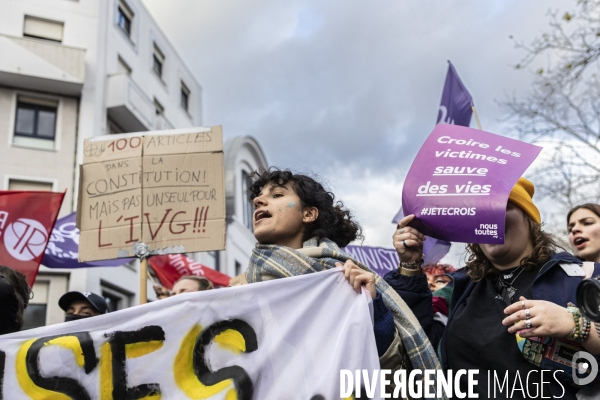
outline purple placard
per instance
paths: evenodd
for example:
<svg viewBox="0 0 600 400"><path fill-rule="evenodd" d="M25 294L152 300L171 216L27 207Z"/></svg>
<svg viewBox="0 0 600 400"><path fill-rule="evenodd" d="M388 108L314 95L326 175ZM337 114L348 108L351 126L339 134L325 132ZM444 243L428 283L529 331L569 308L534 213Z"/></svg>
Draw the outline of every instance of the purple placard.
<svg viewBox="0 0 600 400"><path fill-rule="evenodd" d="M403 186L402 203L406 215L415 214L417 218L410 224L426 235L439 239L456 242L497 244L504 243L504 225L507 200L513 186L539 154L542 148L534 145L486 132L456 125L439 124L428 137L413 162Z"/></svg>

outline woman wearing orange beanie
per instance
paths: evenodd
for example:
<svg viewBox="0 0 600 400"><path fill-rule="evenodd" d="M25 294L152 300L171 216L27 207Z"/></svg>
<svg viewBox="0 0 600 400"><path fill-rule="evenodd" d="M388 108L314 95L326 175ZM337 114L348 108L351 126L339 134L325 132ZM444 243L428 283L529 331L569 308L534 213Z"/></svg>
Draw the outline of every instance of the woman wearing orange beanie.
<svg viewBox="0 0 600 400"><path fill-rule="evenodd" d="M542 230L540 214L532 199L534 192L533 183L521 177L510 193L506 213L504 244L467 244L469 256L464 272L457 274L445 290L449 298L450 312L447 324L436 337L429 336L436 346L438 342L442 367L446 369L480 369L478 392L480 398L488 398L488 372L498 374L501 382L506 375L510 387L522 381L523 390L496 393L495 398L529 398L539 396L542 388L544 395L575 400L578 389L571 379L571 369L563 364L568 361L547 357L551 350L568 349L571 353L578 348L600 355L600 337L591 323L583 318L575 307L566 308L569 303L575 303L576 287L583 278L576 273L580 261L566 252L557 253L554 239ZM427 291L427 282L421 271L424 235L408 225L416 216L410 215L401 220L393 236L393 242L400 259L399 269L386 274L385 280L404 298L415 297L415 290ZM547 379L540 376L541 370L560 370L568 373L555 373ZM595 274L600 273L600 264L595 264Z"/></svg>

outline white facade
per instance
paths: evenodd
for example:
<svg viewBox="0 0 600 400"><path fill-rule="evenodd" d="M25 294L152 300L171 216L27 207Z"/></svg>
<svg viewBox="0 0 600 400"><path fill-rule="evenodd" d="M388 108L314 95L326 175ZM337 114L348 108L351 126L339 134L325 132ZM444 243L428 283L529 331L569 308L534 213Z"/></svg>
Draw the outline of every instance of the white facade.
<svg viewBox="0 0 600 400"><path fill-rule="evenodd" d="M59 218L76 210L77 167L82 161L83 141L87 138L115 133L202 126L202 88L140 0L0 0L0 155L0 189L44 190L67 191ZM59 270L42 267L34 286L33 312L45 313L45 324L61 322L65 318L56 303L61 294L70 290L91 291L113 299L117 309L139 304L137 265L127 265L119 268L94 268L75 270ZM254 238L238 216L242 207L240 172L266 166L265 158L255 140L250 138L235 138L226 144L227 174L234 173L234 178L227 175L228 221L227 252L198 253L193 256L199 261L233 276L236 272L236 261L245 270ZM154 294L149 281L148 288L149 300L153 300ZM233 206L229 208L230 196Z"/></svg>
<svg viewBox="0 0 600 400"><path fill-rule="evenodd" d="M256 242L252 232L253 204L249 200L245 193L250 176L253 171L267 168L268 164L260 146L254 138L248 137L237 137L227 140L224 145L225 159L225 182L227 222L226 252L221 255L221 271L233 277L246 270L252 250Z"/></svg>

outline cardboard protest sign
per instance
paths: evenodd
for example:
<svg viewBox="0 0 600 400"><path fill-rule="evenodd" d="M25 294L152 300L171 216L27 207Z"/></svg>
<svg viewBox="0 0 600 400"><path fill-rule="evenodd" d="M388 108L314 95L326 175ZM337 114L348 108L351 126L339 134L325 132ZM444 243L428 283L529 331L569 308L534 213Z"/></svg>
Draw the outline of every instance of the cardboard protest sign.
<svg viewBox="0 0 600 400"><path fill-rule="evenodd" d="M86 140L84 144L84 158L80 173L77 226L80 230L79 261L104 260L135 256L134 245L141 242L147 244L150 251L157 251L161 254L216 250L222 250L225 246L225 214L224 167L221 127L197 128L105 136Z"/></svg>
<svg viewBox="0 0 600 400"><path fill-rule="evenodd" d="M183 399L340 399L340 370L380 370L370 311L369 297L365 292L358 294L347 282L340 268L312 274L229 288L182 294L163 300L95 317L4 335L0 344L2 367L0 374L5 399L113 399L142 398Z"/></svg>
<svg viewBox="0 0 600 400"><path fill-rule="evenodd" d="M402 196L402 204L406 215L414 214L417 218L410 224L426 235L439 239L457 242L478 243L503 243L506 205L511 189L540 152L541 147L487 132L454 125L440 124L431 133L421 148L410 169L404 184Z"/></svg>
<svg viewBox="0 0 600 400"><path fill-rule="evenodd" d="M34 282L55 221L60 209L65 193L60 193L44 191L0 191L0 265L6 266L21 272L25 275L28 284L32 287Z"/></svg>

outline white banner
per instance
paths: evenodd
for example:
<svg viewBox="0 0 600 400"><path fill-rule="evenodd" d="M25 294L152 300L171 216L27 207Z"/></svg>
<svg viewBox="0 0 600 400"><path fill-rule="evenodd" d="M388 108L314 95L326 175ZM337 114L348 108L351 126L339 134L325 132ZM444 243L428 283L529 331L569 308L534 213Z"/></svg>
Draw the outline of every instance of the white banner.
<svg viewBox="0 0 600 400"><path fill-rule="evenodd" d="M340 269L242 286L181 295L113 313L77 321L24 331L0 337L0 366L3 370L3 399L22 399L51 400L88 399L114 400L131 399L258 399L331 400L340 398L340 370L378 369L379 365L370 312L371 305L365 292L359 295L346 281Z"/></svg>

